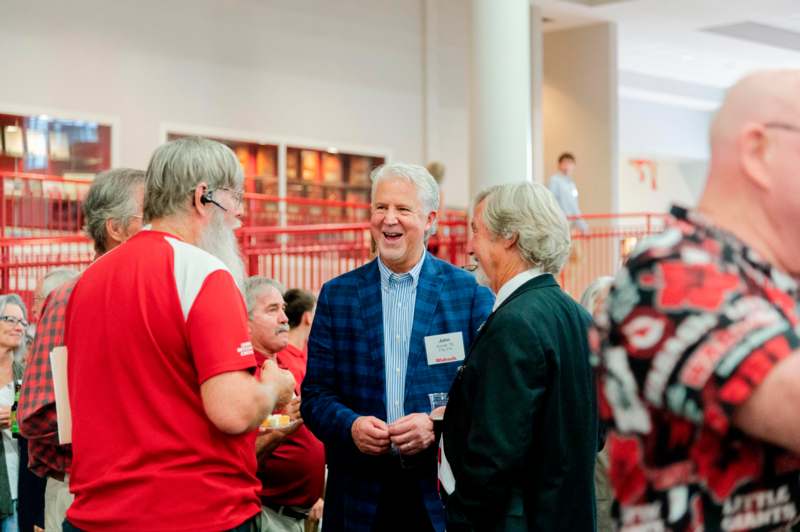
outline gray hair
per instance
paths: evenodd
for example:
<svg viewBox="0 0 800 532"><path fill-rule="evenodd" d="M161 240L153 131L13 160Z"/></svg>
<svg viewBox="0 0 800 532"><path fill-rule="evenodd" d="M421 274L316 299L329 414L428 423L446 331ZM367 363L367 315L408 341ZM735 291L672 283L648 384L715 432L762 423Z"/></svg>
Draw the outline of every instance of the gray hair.
<svg viewBox="0 0 800 532"><path fill-rule="evenodd" d="M69 268L62 267L49 270L42 279L41 284L41 288L39 292L39 297L43 299L47 297L51 292L63 284L79 276L80 272L79 271Z"/></svg>
<svg viewBox="0 0 800 532"><path fill-rule="evenodd" d="M274 288L282 295L284 294L285 290L282 284L275 280L262 276L252 276L247 278L244 284L244 292L246 305L248 316L251 316L255 306L257 298L268 288Z"/></svg>
<svg viewBox="0 0 800 532"><path fill-rule="evenodd" d="M413 184L416 188L426 216L430 213L438 211L439 207L439 186L429 171L424 166L402 163L391 163L377 167L371 174L372 187L370 195L374 198L377 186L380 182L393 179L403 179ZM436 221L425 234L426 239L436 232Z"/></svg>
<svg viewBox="0 0 800 532"><path fill-rule="evenodd" d="M199 137L186 137L169 142L158 147L153 154L146 173L146 186L144 204L144 215L145 223L189 209L188 200L200 182L205 182L211 191L226 188L240 189L244 180L242 167L233 151L222 143Z"/></svg>
<svg viewBox="0 0 800 532"><path fill-rule="evenodd" d="M584 291L580 299L580 304L592 315L594 315L594 309L598 298L602 292L609 289L614 282L614 278L610 276L601 276L593 281Z"/></svg>
<svg viewBox="0 0 800 532"><path fill-rule="evenodd" d="M0 296L0 315L4 315L7 305L11 304L16 305L21 309L25 320L27 321L28 317L28 311L21 297L15 293L11 293ZM22 336L21 342L14 352L14 360L20 363L24 360L24 356L27 349L27 331L25 331Z"/></svg>
<svg viewBox="0 0 800 532"><path fill-rule="evenodd" d="M545 272L555 275L561 270L570 253L570 231L568 221L550 191L544 186L538 183L524 182L491 187L480 192L474 201L474 207L484 201L483 221L490 233L507 238L517 236L516 246L523 260L533 267L539 267Z"/></svg>
<svg viewBox="0 0 800 532"><path fill-rule="evenodd" d="M136 196L133 192L135 187L144 183L144 171L125 168L111 170L98 174L93 181L83 205L83 209L85 221L85 232L93 239L96 252L101 254L107 251L106 246L107 231L105 223L109 220L117 220L123 227L127 227L133 217L137 215L138 207L136 200Z"/></svg>

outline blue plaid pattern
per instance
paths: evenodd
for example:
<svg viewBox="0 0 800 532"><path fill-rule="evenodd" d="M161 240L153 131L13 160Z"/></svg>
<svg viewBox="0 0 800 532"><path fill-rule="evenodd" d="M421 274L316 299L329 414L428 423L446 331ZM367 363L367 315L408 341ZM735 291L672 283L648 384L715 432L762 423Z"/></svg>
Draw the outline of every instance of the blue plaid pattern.
<svg viewBox="0 0 800 532"><path fill-rule="evenodd" d="M375 259L366 265L326 283L320 293L308 347L308 369L302 388L302 416L308 427L325 445L329 471L324 517L326 531L370 532L383 483L388 481L388 456L374 457L361 454L353 443L350 430L355 419L364 414L386 420L387 416L384 353L384 335L380 272ZM471 275L427 253L418 282L405 383L404 414L430 411L429 392L448 392L460 362L428 366L424 344L424 336L462 331L465 348L470 345L480 325L491 312L494 298L488 289L479 286ZM435 455L420 477L420 484L434 529L444 531L444 512L436 490Z"/></svg>

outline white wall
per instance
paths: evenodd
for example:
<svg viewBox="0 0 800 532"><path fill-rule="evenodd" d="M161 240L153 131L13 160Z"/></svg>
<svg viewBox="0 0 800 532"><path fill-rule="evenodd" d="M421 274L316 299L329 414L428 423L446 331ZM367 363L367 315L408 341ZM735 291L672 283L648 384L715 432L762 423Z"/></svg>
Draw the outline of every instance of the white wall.
<svg viewBox="0 0 800 532"><path fill-rule="evenodd" d="M651 169L645 169L643 179L635 167L631 165L629 157L622 157L620 161L619 178L619 213L645 212L666 213L673 203L689 207L696 205L703 187L708 166L706 161L698 160L659 158L653 159L656 171L655 178L656 187L653 189Z"/></svg>
<svg viewBox="0 0 800 532"><path fill-rule="evenodd" d="M667 212L671 204L696 205L705 182L709 158L708 133L713 115L712 111L693 109L677 105L669 105L620 97L620 155L618 178L619 212ZM650 159L656 163L656 190L652 188L649 170L643 183L638 172L630 163L630 159Z"/></svg>
<svg viewBox="0 0 800 532"><path fill-rule="evenodd" d="M362 146L391 152L392 159L423 164L423 74L422 3L418 0L235 0L105 1L35 2L2 0L0 22L0 73L0 108L14 106L114 117L119 120L119 165L144 167L159 141L162 123L172 123L251 133L263 138L316 140L335 146ZM441 95L435 117L442 148L438 157L448 168L445 193L449 203L466 206L467 158L467 61L468 15L462 1L441 0L438 26L442 37L438 79Z"/></svg>
<svg viewBox="0 0 800 532"><path fill-rule="evenodd" d="M621 153L630 153L649 154L654 157L672 157L704 160L708 159L708 132L713 113L709 111L696 110L676 105L669 105L626 98L619 98L619 121L620 149Z"/></svg>
<svg viewBox="0 0 800 532"><path fill-rule="evenodd" d="M445 163L446 169L443 191L446 205L456 207L467 207L471 198L469 186L470 164L469 158L470 142L469 126L470 78L470 45L471 25L470 2L463 0L424 0L436 9L435 25L432 29L434 50L432 70L433 125L429 142L429 157L433 160L439 160Z"/></svg>

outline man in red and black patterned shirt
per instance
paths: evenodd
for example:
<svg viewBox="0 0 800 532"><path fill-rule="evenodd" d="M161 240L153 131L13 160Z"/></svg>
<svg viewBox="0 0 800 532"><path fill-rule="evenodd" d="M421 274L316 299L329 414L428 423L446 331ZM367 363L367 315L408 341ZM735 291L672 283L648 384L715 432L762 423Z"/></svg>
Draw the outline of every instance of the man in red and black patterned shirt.
<svg viewBox="0 0 800 532"><path fill-rule="evenodd" d="M800 329L798 315L798 275L800 271L800 231L796 230L800 209L800 71L761 72L743 79L730 90L712 126L710 175L697 212L674 207L667 231L644 242L617 277L606 308L590 336L593 349L599 356L600 413L609 425L610 478L615 494L615 518L620 530L756 530L795 529L800 521Z"/></svg>
<svg viewBox="0 0 800 532"><path fill-rule="evenodd" d="M48 353L55 347L64 345L64 327L67 304L76 280L74 279L57 288L47 297L37 329L37 334L30 353L18 404L18 418L21 433L29 440L29 467L36 474L47 479L45 498L45 528L47 532L60 531L65 514L72 500L67 484L72 455L70 445L59 445L54 394ZM144 172L137 170L117 169L99 174L94 180L84 203L84 214L87 232L92 239L98 257L116 247L141 229L144 186Z"/></svg>

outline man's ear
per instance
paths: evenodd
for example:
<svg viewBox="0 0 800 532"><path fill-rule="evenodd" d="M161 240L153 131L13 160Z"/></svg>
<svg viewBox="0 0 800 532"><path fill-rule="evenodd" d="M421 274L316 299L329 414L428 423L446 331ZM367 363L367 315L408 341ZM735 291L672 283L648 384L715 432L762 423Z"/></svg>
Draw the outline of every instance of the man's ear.
<svg viewBox="0 0 800 532"><path fill-rule="evenodd" d="M307 311L303 313L302 320L302 324L310 326L312 323L313 318L312 317L312 313L309 311Z"/></svg>
<svg viewBox="0 0 800 532"><path fill-rule="evenodd" d="M438 216L438 215L437 211L431 211L428 215L427 217L425 230L426 232L432 227L436 220Z"/></svg>
<svg viewBox="0 0 800 532"><path fill-rule="evenodd" d="M124 242L126 236L125 229L119 220L108 218L105 223L106 238L116 242L120 243ZM114 246L107 246L108 250L109 248Z"/></svg>
<svg viewBox="0 0 800 532"><path fill-rule="evenodd" d="M202 215L208 212L207 201L204 201L204 196L209 192L209 188L206 182L202 181L197 184L194 190L193 196L192 200L193 202L191 207L195 209L198 213Z"/></svg>
<svg viewBox="0 0 800 532"><path fill-rule="evenodd" d="M504 248L509 249L513 247L517 242L519 238L518 233L514 233L507 237L504 235L502 239Z"/></svg>
<svg viewBox="0 0 800 532"><path fill-rule="evenodd" d="M753 184L762 189L769 189L772 185L770 167L776 147L767 134L763 125L754 123L746 126L741 132L737 140L739 151L739 162L744 173Z"/></svg>

